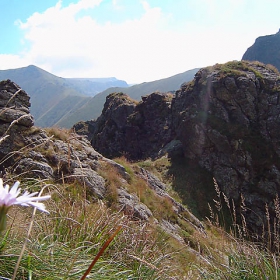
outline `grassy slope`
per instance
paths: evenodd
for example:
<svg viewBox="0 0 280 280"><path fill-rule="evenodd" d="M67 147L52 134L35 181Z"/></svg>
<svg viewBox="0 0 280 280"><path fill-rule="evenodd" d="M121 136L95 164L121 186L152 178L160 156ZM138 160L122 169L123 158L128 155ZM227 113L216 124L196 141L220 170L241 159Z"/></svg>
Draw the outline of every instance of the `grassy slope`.
<svg viewBox="0 0 280 280"><path fill-rule="evenodd" d="M78 96L83 97L84 95L80 92L68 86L64 79L51 74L37 67L33 66L30 66L22 68L9 70L0 71L0 80L9 79L15 82L30 95L31 99L31 112L36 121L40 118L51 108L53 108L59 104L67 96ZM57 108L58 112L61 108ZM52 125L53 123L47 124Z"/></svg>
<svg viewBox="0 0 280 280"><path fill-rule="evenodd" d="M0 70L0 80L10 79L15 82L31 96L31 114L34 116L36 125L44 127L54 125L65 115L70 113L83 105L86 101L90 99L89 95L93 96L97 93L113 85L119 84L125 86L127 86L126 82L118 80L114 78L94 79L69 79L58 77L40 68L31 65L31 66L16 69L4 70ZM70 126L76 122L74 121ZM64 119L67 119L66 115Z"/></svg>
<svg viewBox="0 0 280 280"><path fill-rule="evenodd" d="M106 207L106 202L95 202L87 196L87 190L77 182L49 184L39 181L22 179L23 188L41 189L42 185L46 186L45 193L52 193L52 199L46 202L50 215L36 213L35 222L20 265L16 279L34 279L80 279L102 246L116 230L118 226L122 228L102 257L97 262L90 274L90 279L211 279L275 279L280 276L278 269L279 261L278 257L269 251L262 250L244 239L239 239L232 234L228 234L218 225L218 221L212 212L213 222L205 223L205 232L198 231L184 220L179 218L176 223L181 229L180 234L185 242L180 241L160 228L157 221L162 220L159 215L155 221L134 221L117 210L111 200L111 208ZM11 278L29 225L32 219L31 214L31 209L14 207L9 212L7 236L0 236L0 276ZM155 162L129 163L122 158L116 160L123 165L131 177L129 185L124 186L131 191L144 191L145 185L133 175L133 170L139 165L144 166L160 177L164 178L169 170L170 164L166 158ZM106 179L109 189L114 189L122 181L116 170L105 166L99 170ZM157 196L150 193L155 201L146 198L146 202L163 207L162 203L157 203ZM170 188L169 192L175 195L174 191ZM245 231L241 228L243 236Z"/></svg>

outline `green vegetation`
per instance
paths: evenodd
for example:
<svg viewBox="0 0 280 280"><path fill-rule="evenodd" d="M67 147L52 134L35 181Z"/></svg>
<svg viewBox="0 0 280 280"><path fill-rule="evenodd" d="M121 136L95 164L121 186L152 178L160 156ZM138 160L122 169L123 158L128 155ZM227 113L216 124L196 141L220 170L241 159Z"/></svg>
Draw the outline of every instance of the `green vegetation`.
<svg viewBox="0 0 280 280"><path fill-rule="evenodd" d="M61 185L59 190L52 185L47 186L48 192L52 194L52 200L46 205L51 215L37 214L29 242L18 271L17 279L27 278L32 275L32 279L79 279L83 274L101 247L120 224L122 229L103 256L94 267L90 275L91 279L135 279L168 279L168 270L171 269L169 262L169 248L161 237L161 233L153 226L146 223L131 221L118 212L114 213L101 202L97 203L91 203L84 198L85 193L80 185L80 191L73 192L77 185ZM1 236L0 269L0 275L4 277L11 277L30 221L30 211L17 208L13 208L10 214L8 231L6 236Z"/></svg>
<svg viewBox="0 0 280 280"><path fill-rule="evenodd" d="M120 225L120 231L93 267L87 279L274 279L280 276L278 268L280 258L266 247L261 247L247 240L245 224L237 226L234 207L221 192L215 182L210 184L208 191L212 188L216 196L214 206L208 210L209 219L204 222L206 230L200 231L187 221L187 217L175 215L169 200L159 196L149 188L144 180L135 175L135 171L141 166L154 171L167 183L176 184L187 187L192 183L197 185L204 176L198 178L197 182L189 182L187 174L179 179L179 174L187 173L184 168L185 162L170 162L166 157L153 162L149 160L139 163L129 163L124 157L115 160L123 166L130 178L126 183L121 177L117 169L108 165L102 166L100 172L106 179L106 185L109 191L107 199L103 202L91 200L87 189L77 182L58 184L51 184L38 180L22 179L22 187L31 191L40 189L45 185L45 193L52 194L52 199L45 203L50 215L39 213L32 217L30 210L14 207L9 213L7 233L0 235L0 276L11 278L30 223L34 219L33 227L27 243L16 279L81 279L102 246ZM119 212L116 202L116 189L119 185L125 188L130 192L137 194L141 202L145 203L152 211L156 220L142 221L135 221ZM179 228L178 235L180 239L164 230L158 225L163 219L175 223ZM228 234L222 227L225 209L231 213L232 225ZM169 192L174 194L175 190L170 187ZM195 186L187 191L195 192ZM193 167L192 173L197 169ZM263 244L268 245L268 241Z"/></svg>
<svg viewBox="0 0 280 280"><path fill-rule="evenodd" d="M276 213L275 227L271 229L258 244L251 242L251 237L247 228L245 217L241 215L237 217L236 208L246 208L242 199L240 205L235 205L221 191L213 178L195 162L184 158L170 159L165 157L155 160L130 163L125 157L115 159L116 165L104 161L99 164L97 171L106 181L106 192L105 199L101 201L92 196L89 189L77 180L61 178L56 182L49 182L41 180L19 177L23 189L35 192L45 187L44 194L51 194L52 198L45 203L50 213L49 215L38 213L34 216L28 208L13 207L9 213L7 230L0 235L0 276L12 279L17 262L21 253L22 245L27 241L19 266L16 279L81 279L102 248L108 241L112 235L116 235L90 271L87 279L239 279L276 279L280 277L279 268L279 242L280 204L277 196L274 202ZM141 167L147 169L167 185L168 194L184 205L203 221L204 228L196 225L187 211L177 214L174 210L173 204L169 196L161 196L148 186L146 180L138 176ZM137 196L140 202L146 205L154 215L145 221L133 219L121 211L118 202L118 188L123 188L129 193ZM75 140L70 130L52 128L47 130L47 136L67 142ZM41 143L36 149L45 155L56 153L51 145L44 147ZM8 173L5 180L15 181L15 177ZM258 141L257 135L252 131L247 135ZM219 126L224 127L216 118L209 120ZM28 134L39 132L34 128ZM27 237L27 233L32 226L31 234ZM248 145L246 138L242 145ZM267 211L267 220L271 219ZM265 146L260 146L260 152Z"/></svg>
<svg viewBox="0 0 280 280"><path fill-rule="evenodd" d="M199 69L197 68L168 78L136 85L125 88L123 87L116 87L110 88L98 94L92 98L85 104L76 110L74 110L68 114L56 124L63 127L71 127L75 123L82 120L89 120L98 118L100 115L107 96L114 92L122 92L130 96L133 100L140 101L141 97L156 91L164 92L168 92L173 91L179 89L182 83L187 82L192 80L195 74Z"/></svg>
<svg viewBox="0 0 280 280"><path fill-rule="evenodd" d="M232 61L222 64L216 64L213 66L207 68L211 72L217 70L219 71L219 75L222 77L230 75L232 76L236 76L236 75L240 76L244 76L246 75L245 71L250 71L254 73L256 77L261 79L263 78L262 74L258 71L257 72L256 67L253 67L253 63L256 66L263 66L265 65L259 62L258 62L238 61Z"/></svg>

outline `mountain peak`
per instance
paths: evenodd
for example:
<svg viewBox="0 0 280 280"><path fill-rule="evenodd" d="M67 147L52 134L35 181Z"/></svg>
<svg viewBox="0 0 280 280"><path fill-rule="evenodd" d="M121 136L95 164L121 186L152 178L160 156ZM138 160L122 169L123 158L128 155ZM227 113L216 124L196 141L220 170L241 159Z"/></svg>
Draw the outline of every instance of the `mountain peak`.
<svg viewBox="0 0 280 280"><path fill-rule="evenodd" d="M245 53L242 58L242 60L255 61L259 61L266 64L270 64L275 66L279 71L280 69L280 58L279 54L280 50L280 30L276 33L271 35L261 36L256 39L254 44L250 47L249 47Z"/></svg>

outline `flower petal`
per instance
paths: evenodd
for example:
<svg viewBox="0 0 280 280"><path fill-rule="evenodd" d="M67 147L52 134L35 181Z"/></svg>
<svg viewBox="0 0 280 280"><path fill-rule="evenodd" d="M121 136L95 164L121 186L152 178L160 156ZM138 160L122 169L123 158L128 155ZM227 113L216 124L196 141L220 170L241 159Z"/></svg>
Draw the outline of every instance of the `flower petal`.
<svg viewBox="0 0 280 280"><path fill-rule="evenodd" d="M27 204L29 204L29 205L34 207L43 212L49 213L46 209L44 204L39 202L31 202Z"/></svg>
<svg viewBox="0 0 280 280"><path fill-rule="evenodd" d="M41 201L49 199L51 197L50 195L46 195L46 196L33 197L27 196L21 196L16 199L16 203L15 204L27 203L37 201Z"/></svg>
<svg viewBox="0 0 280 280"><path fill-rule="evenodd" d="M39 196L37 197L38 192L30 193L26 190L20 197L19 195L21 191L19 187L20 183L19 181L15 182L13 186L9 189L10 188L8 184L6 184L3 188L3 181L0 177L0 207L3 207L8 208L13 205L30 206L31 206L35 207L44 212L50 213L46 210L46 209L44 204L37 201L42 201L50 198L52 196L48 195L44 196Z"/></svg>
<svg viewBox="0 0 280 280"><path fill-rule="evenodd" d="M14 184L10 190L10 194L11 194L16 197L18 196L21 190L19 187L18 189L18 187L20 183L18 180L15 184L14 182Z"/></svg>

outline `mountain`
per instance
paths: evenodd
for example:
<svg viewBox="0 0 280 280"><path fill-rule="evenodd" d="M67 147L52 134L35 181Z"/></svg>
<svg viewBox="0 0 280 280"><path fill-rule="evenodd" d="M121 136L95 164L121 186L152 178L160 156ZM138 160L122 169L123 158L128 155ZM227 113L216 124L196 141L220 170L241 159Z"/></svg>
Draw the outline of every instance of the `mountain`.
<svg viewBox="0 0 280 280"><path fill-rule="evenodd" d="M84 121L94 119L100 115L107 96L111 93L116 92L120 92L124 93L128 95L132 98L136 100L140 100L142 96L158 91L163 92L173 92L180 88L181 84L192 80L195 74L200 68L196 68L170 77L150 82L146 82L128 87L115 87L109 88L102 92L96 95L85 103L83 106L75 110L74 109L57 123L58 126L65 127L71 127L75 123L79 121Z"/></svg>
<svg viewBox="0 0 280 280"><path fill-rule="evenodd" d="M84 105L91 98L88 96L93 96L99 92L109 87L118 85L127 86L126 82L118 80L114 78L71 79L58 77L48 72L33 65L16 69L4 70L0 70L0 80L10 79L20 85L24 90L28 92L31 98L31 112L35 119L35 124L42 127L53 126L64 116L68 113Z"/></svg>
<svg viewBox="0 0 280 280"><path fill-rule="evenodd" d="M276 34L263 36L257 38L252 46L247 49L242 58L242 60L255 61L259 61L266 64L270 64L274 66L280 71L280 29Z"/></svg>
<svg viewBox="0 0 280 280"><path fill-rule="evenodd" d="M122 154L120 158L110 159L97 152L86 138L69 130L55 127L43 129L34 126L33 118L30 112L30 96L11 80L0 81L0 183L1 197L0 224L1 234L7 237L1 246L0 273L2 279L9 279L16 274L16 279L27 279L31 272L34 279L160 279L277 279L279 272L280 203L279 198L280 179L279 106L278 97L280 84L279 73L259 63L232 62L201 69L190 83L186 83L174 94L156 92L142 98L142 102L137 102L121 92L108 95L102 114L96 122L91 122L92 143L108 154ZM32 213L30 206L44 210L48 213ZM141 161L129 161L124 155L130 157L148 159ZM251 231L252 225L261 229L261 233ZM19 270L14 266L19 254ZM194 213L195 207L200 214L200 221ZM42 196L40 205L32 202ZM21 248L28 231L28 241Z"/></svg>
<svg viewBox="0 0 280 280"><path fill-rule="evenodd" d="M196 198L196 203L204 201L209 195L214 178L227 198L234 201L235 205L239 205L241 199L245 200L246 208L251 210L239 214L245 216L249 228L260 235L266 222L266 206L273 214L273 201L280 192L280 121L279 116L280 108L279 101L280 76L278 71L259 62L234 61L201 69L191 82L183 84L175 94L154 93L145 97L138 103L125 94L117 93L107 96L102 115L95 121L81 122L74 126L74 130L80 134L87 136L95 150L107 157L112 158L124 155L132 161L155 159L167 153L173 160L173 164L180 162L185 175L184 180L180 176L177 183L182 182L180 193L184 194L186 199L191 195ZM195 188L185 189L185 185L191 185Z"/></svg>
<svg viewBox="0 0 280 280"><path fill-rule="evenodd" d="M128 85L125 81L119 80L114 77L110 77L112 78L64 78L71 87L84 94L92 97L108 88L117 86L126 88Z"/></svg>

